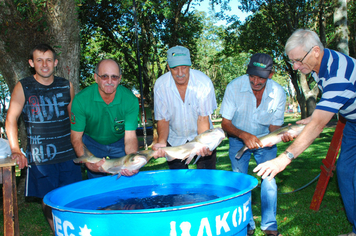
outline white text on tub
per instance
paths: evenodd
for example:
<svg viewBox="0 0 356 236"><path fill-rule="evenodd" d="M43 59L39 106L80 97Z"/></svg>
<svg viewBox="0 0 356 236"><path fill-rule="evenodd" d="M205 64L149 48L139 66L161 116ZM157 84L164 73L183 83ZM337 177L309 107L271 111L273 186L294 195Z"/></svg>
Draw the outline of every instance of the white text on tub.
<svg viewBox="0 0 356 236"><path fill-rule="evenodd" d="M247 220L249 220L246 216L250 209L249 204L250 206L250 199L243 204L243 205L236 208L231 215L231 218L229 218L230 211L224 213L222 217L218 214L215 218L216 234L213 235L220 235L222 228L225 232L229 232L231 229L231 227L236 227ZM191 223L186 221L180 222L179 226L181 234L178 234L177 229L177 221L170 221L170 236L191 236L190 232L191 228ZM204 236L202 235L213 236L211 228L210 223L207 217L201 219L199 229L197 236Z"/></svg>

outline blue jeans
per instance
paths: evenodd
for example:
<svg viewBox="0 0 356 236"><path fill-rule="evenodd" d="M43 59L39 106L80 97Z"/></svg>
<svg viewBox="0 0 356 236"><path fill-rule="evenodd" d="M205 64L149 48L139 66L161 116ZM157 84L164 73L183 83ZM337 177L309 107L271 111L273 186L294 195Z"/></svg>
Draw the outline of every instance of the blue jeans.
<svg viewBox="0 0 356 236"><path fill-rule="evenodd" d="M126 155L125 151L124 138L121 139L116 142L113 143L108 145L104 145L97 142L88 136L88 135L84 134L82 139L84 144L93 155L99 158L107 157L107 156L111 158L111 159L115 158L119 158L124 156ZM86 168L87 170L88 179L96 178L106 176L107 174L105 173L93 172Z"/></svg>
<svg viewBox="0 0 356 236"><path fill-rule="evenodd" d="M251 150L247 149L238 161L235 157L236 153L244 146L243 140L233 137L229 137L229 157L231 161L232 169L234 172L238 172L247 174L248 170L249 163L251 156L252 152L257 164L263 163L267 161L275 158L277 153L277 146L268 147ZM262 180L261 187L261 230L277 230L276 212L277 208L277 186L274 178L270 181L266 179ZM252 216L249 222L248 230L254 229L256 228L255 223Z"/></svg>
<svg viewBox="0 0 356 236"><path fill-rule="evenodd" d="M347 218L353 226L353 232L356 233L356 190L355 192L356 186L356 123L347 122L343 131L343 135L341 149L336 168L339 188L344 205L344 208L346 212Z"/></svg>

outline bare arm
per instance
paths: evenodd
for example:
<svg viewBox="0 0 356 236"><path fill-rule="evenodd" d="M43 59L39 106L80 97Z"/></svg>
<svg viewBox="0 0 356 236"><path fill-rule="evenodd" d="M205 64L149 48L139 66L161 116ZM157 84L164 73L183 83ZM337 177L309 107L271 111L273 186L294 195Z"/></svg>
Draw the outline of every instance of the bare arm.
<svg viewBox="0 0 356 236"><path fill-rule="evenodd" d="M84 153L84 148L83 150L84 145L82 139L82 135L83 137L84 132L79 132L71 130L71 142L75 152L78 157L82 156Z"/></svg>
<svg viewBox="0 0 356 236"><path fill-rule="evenodd" d="M210 127L209 116L198 116L197 125L198 134L200 134L210 129ZM197 152L197 155L206 156L213 154L211 153L213 152L208 149L210 148L203 148Z"/></svg>
<svg viewBox="0 0 356 236"><path fill-rule="evenodd" d="M125 131L124 141L125 145L125 153L127 154L136 153L138 150L138 140L136 135L136 131L135 130L131 131L131 130L129 131Z"/></svg>
<svg viewBox="0 0 356 236"><path fill-rule="evenodd" d="M158 120L157 123L158 141L157 143L153 145L152 149L156 151L158 151L153 154L154 156L154 158L163 157L165 156L165 152L161 149L159 148L164 147L168 146L167 145L167 141L169 132L169 121L167 121L164 119L162 120Z"/></svg>
<svg viewBox="0 0 356 236"><path fill-rule="evenodd" d="M71 118L71 107L73 99L75 95L74 89L72 83L70 82L69 81L70 85L70 93L71 99L70 103L69 103L67 108L68 110L69 117Z"/></svg>
<svg viewBox="0 0 356 236"><path fill-rule="evenodd" d="M198 116L197 125L198 134L200 134L210 129L209 116Z"/></svg>
<svg viewBox="0 0 356 236"><path fill-rule="evenodd" d="M310 146L315 139L322 131L326 124L330 121L334 114L330 112L319 110L315 110L309 122L305 127L301 133L295 140L286 150L287 151L292 153L296 157L300 155L306 148ZM261 164L256 167L253 171L258 172L257 175L262 176L263 180L269 176L269 180L275 177L279 172L283 171L288 164L292 161L286 157L284 153L283 153L274 159Z"/></svg>
<svg viewBox="0 0 356 236"><path fill-rule="evenodd" d="M17 163L20 169L22 169L28 165L27 159L22 153L19 146L18 139L18 127L17 123L20 116L25 103L25 98L22 86L19 81L15 86L15 87L11 96L10 105L8 110L5 124L7 136L9 141L13 159L17 159Z"/></svg>
<svg viewBox="0 0 356 236"><path fill-rule="evenodd" d="M254 135L239 129L232 124L232 121L224 118L222 119L222 123L221 125L224 131L228 133L229 135L242 139L245 145L250 149L256 149L263 146L262 142Z"/></svg>
<svg viewBox="0 0 356 236"><path fill-rule="evenodd" d="M282 127L283 126L279 126L271 125L269 127L269 131L272 132Z"/></svg>

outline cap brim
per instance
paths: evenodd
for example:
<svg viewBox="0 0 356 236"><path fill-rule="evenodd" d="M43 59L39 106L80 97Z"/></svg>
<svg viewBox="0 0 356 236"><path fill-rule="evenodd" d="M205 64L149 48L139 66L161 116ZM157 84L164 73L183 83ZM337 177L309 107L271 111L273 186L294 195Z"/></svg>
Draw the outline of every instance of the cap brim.
<svg viewBox="0 0 356 236"><path fill-rule="evenodd" d="M248 67L247 72L247 74L252 75L259 76L259 77L267 79L269 76L271 72L271 71L264 70L260 70L252 67Z"/></svg>
<svg viewBox="0 0 356 236"><path fill-rule="evenodd" d="M170 68L173 68L179 66L191 66L191 63L187 63L187 61L181 61L169 62L168 60L168 64Z"/></svg>

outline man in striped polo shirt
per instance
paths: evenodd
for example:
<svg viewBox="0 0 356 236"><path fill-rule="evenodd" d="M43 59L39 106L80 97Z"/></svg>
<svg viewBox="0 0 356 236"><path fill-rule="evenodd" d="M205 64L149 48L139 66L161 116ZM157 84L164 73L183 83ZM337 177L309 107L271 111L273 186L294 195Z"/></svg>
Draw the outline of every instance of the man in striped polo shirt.
<svg viewBox="0 0 356 236"><path fill-rule="evenodd" d="M341 150L337 164L337 173L339 189L343 200L348 220L353 224L353 230L351 233L339 235L340 236L356 236L356 211L355 207L356 197L356 145L356 88L355 79L356 81L355 59L333 50L324 48L318 36L314 31L299 29L293 33L287 41L285 48L286 53L289 58L294 70L298 70L304 74L311 73L323 93L321 99L311 117L298 121L297 123L307 124L303 131L289 147L281 155L274 159L257 166L254 170L260 176L271 179L280 172L307 148L322 131L326 124L330 121L334 114L339 112L347 121L344 129Z"/></svg>

